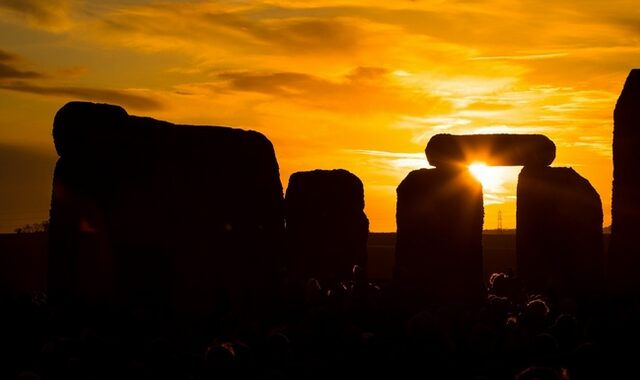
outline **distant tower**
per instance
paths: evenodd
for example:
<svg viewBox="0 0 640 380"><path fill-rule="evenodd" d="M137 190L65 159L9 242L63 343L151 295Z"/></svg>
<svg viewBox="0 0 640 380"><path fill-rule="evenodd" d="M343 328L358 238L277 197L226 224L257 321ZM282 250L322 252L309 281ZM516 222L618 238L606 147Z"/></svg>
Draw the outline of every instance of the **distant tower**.
<svg viewBox="0 0 640 380"><path fill-rule="evenodd" d="M502 212L501 210L498 211L497 222L497 228L498 232L502 232L503 230Z"/></svg>

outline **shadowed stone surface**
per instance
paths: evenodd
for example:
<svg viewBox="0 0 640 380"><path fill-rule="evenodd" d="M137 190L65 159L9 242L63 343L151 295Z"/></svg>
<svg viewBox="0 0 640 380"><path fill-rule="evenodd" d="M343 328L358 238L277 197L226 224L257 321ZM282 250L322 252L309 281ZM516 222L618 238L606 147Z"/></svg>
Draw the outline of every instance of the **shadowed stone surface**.
<svg viewBox="0 0 640 380"><path fill-rule="evenodd" d="M368 230L369 222L364 212L364 191L362 182L357 176L345 170L317 170L305 172L297 172L291 175L286 193L285 204L286 233L289 253L289 264L292 277L304 281L313 276L323 285L334 285L333 281L349 279L353 264L366 268Z"/></svg>
<svg viewBox="0 0 640 380"><path fill-rule="evenodd" d="M612 218L612 225L608 267L608 281L614 292L640 292L640 215L640 69L634 69L629 74L614 111Z"/></svg>
<svg viewBox="0 0 640 380"><path fill-rule="evenodd" d="M588 181L570 168L526 167L519 174L517 190L517 221L516 238L518 273L528 291L549 291L553 294L576 296L586 296L598 294L602 290L604 274L604 261L602 227L603 215L600 197Z"/></svg>
<svg viewBox="0 0 640 380"><path fill-rule="evenodd" d="M74 297L87 284L77 278L93 270L92 278L102 278L103 288L98 292L122 302L170 303L182 310L199 309L211 306L217 294L232 299L244 299L267 290L281 264L280 252L284 230L282 189L277 161L271 143L261 133L223 127L181 126L148 118L129 116L121 107L99 104L72 102L61 108L55 117L53 133L56 149L61 157L56 167L52 200L50 232L50 290L54 297ZM91 264L85 272L80 263L84 255L93 255L105 265ZM89 244L91 249L83 249L82 244Z"/></svg>
<svg viewBox="0 0 640 380"><path fill-rule="evenodd" d="M555 145L547 136L533 134L525 135L507 134L463 135L437 134L430 139L425 150L426 155L430 164L437 167L448 166L465 166L476 161L483 162L488 165L503 166L549 166L555 158Z"/></svg>
<svg viewBox="0 0 640 380"><path fill-rule="evenodd" d="M397 226L396 265L394 273L394 281L412 298L418 297L421 302L447 304L471 305L481 301L484 294L482 248L483 202L481 184L466 171L460 171L438 168L414 170L397 187L397 209L396 214Z"/></svg>

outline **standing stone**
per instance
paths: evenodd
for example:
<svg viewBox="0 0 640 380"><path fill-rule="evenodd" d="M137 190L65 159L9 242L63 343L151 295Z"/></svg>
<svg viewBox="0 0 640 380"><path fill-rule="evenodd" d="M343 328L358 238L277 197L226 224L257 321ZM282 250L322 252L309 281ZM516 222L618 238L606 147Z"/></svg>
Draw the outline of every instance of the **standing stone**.
<svg viewBox="0 0 640 380"><path fill-rule="evenodd" d="M232 300L245 300L269 289L279 268L284 228L282 188L275 154L270 141L258 132L221 127L175 125L149 118L130 116L121 107L72 101L61 108L55 116L53 134L55 146L60 158L55 174L51 209L50 240L50 288L54 299L73 296L87 284L78 274L94 271L96 276L109 279L113 290L103 289L105 294L112 293L118 303L168 304L184 311L204 312L213 307L218 294ZM108 253L107 267L92 265L89 271L80 264L82 256L95 255L96 249L101 254Z"/></svg>
<svg viewBox="0 0 640 380"><path fill-rule="evenodd" d="M535 292L543 291L562 296L589 296L598 294L602 290L604 269L602 226L603 218L601 201L598 194L588 181L570 168L532 167L524 167L519 175L517 190L517 222L516 237L518 273L528 291Z"/></svg>
<svg viewBox="0 0 640 380"><path fill-rule="evenodd" d="M633 69L627 79L614 111L613 154L613 178L611 239L608 260L608 283L614 292L629 293L640 293L640 69Z"/></svg>
<svg viewBox="0 0 640 380"><path fill-rule="evenodd" d="M317 170L305 172L297 172L291 175L285 197L286 232L289 255L289 266L293 278L304 281L313 276L323 285L334 286L336 281L349 279L354 264L366 268L368 230L369 222L364 210L364 189L361 180L355 175L343 169L336 170Z"/></svg>
<svg viewBox="0 0 640 380"><path fill-rule="evenodd" d="M99 177L98 173L83 170L81 162L60 158L55 165L49 227L48 288L49 297L55 301L61 298L80 300L84 303L107 304L115 301L115 283L113 263L114 258L110 251L105 220L94 191Z"/></svg>
<svg viewBox="0 0 640 380"><path fill-rule="evenodd" d="M414 170L397 187L397 210L396 215L397 225L396 264L393 281L412 299L418 298L418 302L470 306L482 301L484 293L482 247L483 205L482 185L465 170L461 171L447 168Z"/></svg>

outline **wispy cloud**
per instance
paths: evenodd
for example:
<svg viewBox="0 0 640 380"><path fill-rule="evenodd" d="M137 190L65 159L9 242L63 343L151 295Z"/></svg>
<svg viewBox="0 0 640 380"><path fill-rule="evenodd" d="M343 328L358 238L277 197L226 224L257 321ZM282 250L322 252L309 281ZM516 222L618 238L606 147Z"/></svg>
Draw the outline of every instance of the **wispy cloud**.
<svg viewBox="0 0 640 380"><path fill-rule="evenodd" d="M409 171L421 168L428 168L432 167L426 159L424 152L418 153L394 152L375 150L370 150L354 149L352 150L347 150L347 152L365 157L368 160L369 164L379 168L388 173L392 173L393 177L402 177Z"/></svg>
<svg viewBox="0 0 640 380"><path fill-rule="evenodd" d="M203 25L212 28L222 28L228 34L234 33L248 38L254 41L261 41L273 47L277 47L290 52L303 53L311 51L318 53L325 53L329 51L343 51L353 49L358 46L358 37L361 33L357 24L343 19L324 19L303 17L279 19L275 18L263 20L259 19L252 19L240 13L207 13L195 18L204 21Z"/></svg>
<svg viewBox="0 0 640 380"><path fill-rule="evenodd" d="M424 153L416 153L396 152L392 152L376 150L372 150L354 149L355 150L350 150L350 152L376 157L392 158L413 159L420 159L424 161L425 157Z"/></svg>
<svg viewBox="0 0 640 380"><path fill-rule="evenodd" d="M22 70L8 64L0 62L0 79L12 79L35 78L40 78L44 76L41 73L33 71L27 70Z"/></svg>
<svg viewBox="0 0 640 380"><path fill-rule="evenodd" d="M27 24L40 28L52 31L62 31L70 29L72 18L71 13L73 2L70 0L0 0L0 12L4 11L12 14L13 18L17 17L25 20Z"/></svg>
<svg viewBox="0 0 640 380"><path fill-rule="evenodd" d="M144 94L144 91L137 90L97 88L78 86L53 84L57 76L62 79L80 75L86 71L85 67L77 66L60 69L52 73L45 73L21 68L20 65L28 66L27 62L19 55L0 49L0 89L5 90L46 96L61 97L76 100L84 100L115 103L141 110L153 110L162 108L162 104L151 96Z"/></svg>
<svg viewBox="0 0 640 380"><path fill-rule="evenodd" d="M41 73L30 70L26 70L18 66L19 64L23 63L22 59L19 56L3 50L0 50L0 80L7 79L16 79L37 78L41 78L45 76Z"/></svg>
<svg viewBox="0 0 640 380"><path fill-rule="evenodd" d="M19 60L19 57L16 55L6 51L0 49L0 62L13 61Z"/></svg>
<svg viewBox="0 0 640 380"><path fill-rule="evenodd" d="M45 86L37 85L22 81L13 81L9 82L0 82L0 89L27 93L46 96L64 97L76 100L83 100L104 102L118 104L140 110L152 110L162 108L162 104L150 97L140 94L136 94L135 91L103 89L95 88L64 86Z"/></svg>
<svg viewBox="0 0 640 380"><path fill-rule="evenodd" d="M447 102L422 90L401 85L390 75L387 69L376 67L358 67L342 76L332 80L313 75L295 72L226 72L217 75L218 81L202 85L216 91L233 91L258 93L278 98L284 98L289 101L309 107L343 113L386 113L421 114L432 108L449 108Z"/></svg>
<svg viewBox="0 0 640 380"><path fill-rule="evenodd" d="M178 51L202 56L218 52L234 52L238 54L294 55L298 56L309 55L349 55L366 47L370 38L362 20L347 13L328 18L300 14L287 16L273 7L260 2L243 4L235 3L188 2L177 7L171 3L153 3L114 7L105 7L94 17L84 19L84 24L90 31L90 35L102 40L106 44L119 44L152 51L167 50Z"/></svg>
<svg viewBox="0 0 640 380"><path fill-rule="evenodd" d="M515 61L527 60L531 60L548 59L566 56L569 53L544 53L542 54L534 54L514 55L492 56L483 56L470 58L470 60L479 61L514 60Z"/></svg>

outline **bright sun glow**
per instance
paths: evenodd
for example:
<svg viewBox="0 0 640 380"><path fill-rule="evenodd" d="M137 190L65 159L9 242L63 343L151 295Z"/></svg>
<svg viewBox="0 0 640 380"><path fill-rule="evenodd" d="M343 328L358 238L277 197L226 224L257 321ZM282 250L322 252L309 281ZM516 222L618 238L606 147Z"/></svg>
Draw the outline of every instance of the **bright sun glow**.
<svg viewBox="0 0 640 380"><path fill-rule="evenodd" d="M490 167L483 163L479 162L476 162L469 165L469 170L472 174L475 177L481 182L484 189L490 191L494 191L499 188L503 181L500 175L499 171L495 170L496 168Z"/></svg>

